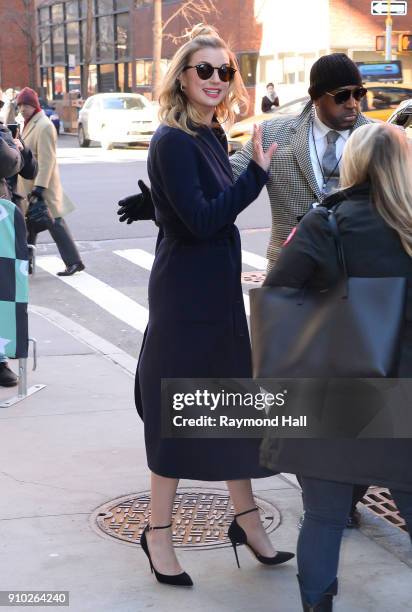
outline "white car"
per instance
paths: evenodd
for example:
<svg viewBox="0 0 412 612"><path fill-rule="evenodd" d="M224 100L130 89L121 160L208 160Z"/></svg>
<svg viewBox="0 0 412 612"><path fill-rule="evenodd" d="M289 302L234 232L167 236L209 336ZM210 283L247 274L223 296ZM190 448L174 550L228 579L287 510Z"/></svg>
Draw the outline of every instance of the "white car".
<svg viewBox="0 0 412 612"><path fill-rule="evenodd" d="M78 139L80 147L88 147L91 141L98 141L104 149L112 149L115 144L144 144L149 143L152 136L158 125L157 113L158 107L142 95L134 93L101 93L89 97L79 112L78 125Z"/></svg>

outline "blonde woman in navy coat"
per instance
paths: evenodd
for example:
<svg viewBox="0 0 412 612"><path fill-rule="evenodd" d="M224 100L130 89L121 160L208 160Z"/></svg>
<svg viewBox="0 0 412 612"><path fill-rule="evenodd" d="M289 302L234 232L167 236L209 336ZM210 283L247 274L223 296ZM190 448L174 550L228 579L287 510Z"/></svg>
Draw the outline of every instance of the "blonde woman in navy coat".
<svg viewBox="0 0 412 612"><path fill-rule="evenodd" d="M136 406L144 421L148 465L151 471L151 519L142 536L141 543L158 580L164 583L186 586L193 585L190 576L182 570L173 548L171 526L173 504L179 479L226 480L236 513L243 515L235 519L229 531L233 546L246 542L259 561L273 566L294 557L291 553L276 552L261 524L253 496L250 479L268 476L273 473L259 466L258 453L259 440L167 439L161 437L161 378L181 378L251 377L251 363L249 339L241 286L241 253L239 232L234 223L238 214L256 199L267 180L269 167L276 145L263 153L260 128L255 128L253 160L235 184L227 154L227 141L217 119L234 119L233 106L245 102L246 92L238 71L235 57L215 31L201 26L176 53L165 78L160 96L160 114L162 123L151 140L148 162L148 169L157 221L161 228L149 285L149 322L140 356L136 380Z"/></svg>

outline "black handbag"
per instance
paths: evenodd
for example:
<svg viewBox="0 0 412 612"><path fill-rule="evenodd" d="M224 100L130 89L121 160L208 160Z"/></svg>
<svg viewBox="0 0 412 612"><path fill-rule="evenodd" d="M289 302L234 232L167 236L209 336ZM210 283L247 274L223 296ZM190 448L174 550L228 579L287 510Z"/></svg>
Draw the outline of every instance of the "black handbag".
<svg viewBox="0 0 412 612"><path fill-rule="evenodd" d="M267 286L250 290L252 356L254 378L376 378L396 376L400 355L400 346L405 316L407 289L407 278L392 277L378 278L348 277L343 248L334 212L329 210L328 218L338 253L341 272L341 277L337 285L325 292L309 288L298 289L287 287Z"/></svg>
<svg viewBox="0 0 412 612"><path fill-rule="evenodd" d="M43 231L48 230L54 225L54 219L46 203L43 198L33 194L29 198L29 206L26 215L26 222L29 232L39 233Z"/></svg>

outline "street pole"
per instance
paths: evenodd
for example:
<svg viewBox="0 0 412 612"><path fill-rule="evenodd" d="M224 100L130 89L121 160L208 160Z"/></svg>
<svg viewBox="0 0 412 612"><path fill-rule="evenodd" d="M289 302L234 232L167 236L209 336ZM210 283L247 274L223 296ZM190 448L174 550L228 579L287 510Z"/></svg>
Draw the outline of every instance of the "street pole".
<svg viewBox="0 0 412 612"><path fill-rule="evenodd" d="M385 55L385 61L391 61L392 57L392 28L391 5L391 0L388 0L387 5L388 3L388 14L385 22L386 24L386 34Z"/></svg>

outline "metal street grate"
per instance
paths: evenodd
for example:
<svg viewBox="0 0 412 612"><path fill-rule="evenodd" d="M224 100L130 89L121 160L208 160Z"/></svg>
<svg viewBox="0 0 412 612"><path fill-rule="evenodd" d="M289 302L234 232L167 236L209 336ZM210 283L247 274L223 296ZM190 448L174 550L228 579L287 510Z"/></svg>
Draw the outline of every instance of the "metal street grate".
<svg viewBox="0 0 412 612"><path fill-rule="evenodd" d="M364 506L380 517L391 524L407 532L405 521L401 517L388 489L377 487L371 487L362 500Z"/></svg>
<svg viewBox="0 0 412 612"><path fill-rule="evenodd" d="M234 516L234 510L229 496L223 491L218 489L186 488L180 488L176 497L173 512L173 534L174 546L182 548L212 548L231 545L227 536L227 530ZM140 536L150 517L150 495L148 491L138 494L133 494L113 500L105 504L94 512L92 519L94 526L102 533L110 537L135 545L139 543ZM275 530L280 524L280 514L276 507L255 496L256 503L259 509L264 528L269 533Z"/></svg>

